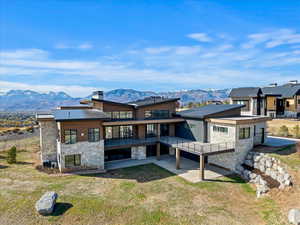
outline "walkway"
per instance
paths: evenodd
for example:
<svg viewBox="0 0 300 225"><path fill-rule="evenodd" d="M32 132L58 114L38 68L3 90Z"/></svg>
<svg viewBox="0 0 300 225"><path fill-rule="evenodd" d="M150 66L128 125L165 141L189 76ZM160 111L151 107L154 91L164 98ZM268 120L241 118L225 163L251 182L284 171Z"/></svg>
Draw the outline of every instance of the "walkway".
<svg viewBox="0 0 300 225"><path fill-rule="evenodd" d="M174 156L166 155L162 155L158 161L155 157L150 157L144 160L124 160L111 162L107 162L105 166L107 170L117 169L135 166L142 165L150 163L153 163L181 177L190 182L195 183L202 181L201 177L199 175L199 162L194 161L181 157L181 165L180 169L176 169L175 164L176 160ZM205 176L205 180L214 180L217 178L231 174L232 172L210 165L206 165L204 171Z"/></svg>

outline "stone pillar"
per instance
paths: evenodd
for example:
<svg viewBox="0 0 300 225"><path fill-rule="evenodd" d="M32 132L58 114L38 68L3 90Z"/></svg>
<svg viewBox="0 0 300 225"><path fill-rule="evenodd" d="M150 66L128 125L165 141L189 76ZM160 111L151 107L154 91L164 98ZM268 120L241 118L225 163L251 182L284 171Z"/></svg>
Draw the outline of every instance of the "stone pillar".
<svg viewBox="0 0 300 225"><path fill-rule="evenodd" d="M199 171L199 174L200 180L204 180L204 175L205 165L204 156L202 155L200 155Z"/></svg>
<svg viewBox="0 0 300 225"><path fill-rule="evenodd" d="M146 159L146 146L134 146L132 147L131 148L131 158L134 159L139 160Z"/></svg>
<svg viewBox="0 0 300 225"><path fill-rule="evenodd" d="M180 149L176 148L176 168L177 170L180 169Z"/></svg>

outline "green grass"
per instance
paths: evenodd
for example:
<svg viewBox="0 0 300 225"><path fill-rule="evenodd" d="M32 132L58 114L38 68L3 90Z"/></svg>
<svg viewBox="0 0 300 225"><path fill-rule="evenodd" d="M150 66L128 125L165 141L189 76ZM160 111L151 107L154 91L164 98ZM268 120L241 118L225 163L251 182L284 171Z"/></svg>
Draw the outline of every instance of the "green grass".
<svg viewBox="0 0 300 225"><path fill-rule="evenodd" d="M137 225L144 224L148 225L161 224L169 225L190 224L206 224L210 225L219 224L260 224L256 222L263 220L270 225L275 221L281 221L281 215L276 203L266 198L256 200L253 188L238 177L230 177L222 178L212 182L191 183L153 164L144 165L111 171L105 174L60 176L50 175L37 171L32 164L19 164L7 165L2 151L0 154L0 165L7 166L0 169L0 221L0 225L14 224L116 224ZM53 190L57 192L59 196L53 215L45 217L36 214L34 207L35 203L45 191ZM19 153L18 158L24 162L32 162L32 152L28 149Z"/></svg>

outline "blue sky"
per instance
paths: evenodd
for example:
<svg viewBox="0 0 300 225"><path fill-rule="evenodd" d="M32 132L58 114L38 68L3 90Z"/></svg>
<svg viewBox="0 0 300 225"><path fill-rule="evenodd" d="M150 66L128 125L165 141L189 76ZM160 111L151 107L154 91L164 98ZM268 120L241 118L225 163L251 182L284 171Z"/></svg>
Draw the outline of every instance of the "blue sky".
<svg viewBox="0 0 300 225"><path fill-rule="evenodd" d="M240 86L249 86L266 85L273 82L283 83L293 79L300 79L300 1L292 0L280 1L268 0L200 0L196 1L160 0L114 0L110 1L92 0L0 0L0 91L6 91L10 89L29 89L42 92L53 91L64 91L74 96L86 96L93 90L109 90L117 88L131 88L139 90L166 91L189 89L228 88Z"/></svg>

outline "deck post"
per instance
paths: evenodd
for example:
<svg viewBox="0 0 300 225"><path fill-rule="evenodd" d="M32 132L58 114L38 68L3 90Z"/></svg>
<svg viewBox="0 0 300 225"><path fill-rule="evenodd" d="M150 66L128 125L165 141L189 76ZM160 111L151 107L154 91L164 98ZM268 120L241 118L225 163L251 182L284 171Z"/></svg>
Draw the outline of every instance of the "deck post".
<svg viewBox="0 0 300 225"><path fill-rule="evenodd" d="M160 160L160 124L157 124L157 140L156 149L157 151L156 154L157 152L156 156L157 160Z"/></svg>
<svg viewBox="0 0 300 225"><path fill-rule="evenodd" d="M200 155L200 159L199 168L199 176L200 180L204 180L204 174L205 164L204 157L201 153Z"/></svg>
<svg viewBox="0 0 300 225"><path fill-rule="evenodd" d="M160 160L160 142L157 142L156 147L156 159L159 160Z"/></svg>
<svg viewBox="0 0 300 225"><path fill-rule="evenodd" d="M180 149L178 148L176 148L176 168L177 170L180 169Z"/></svg>

